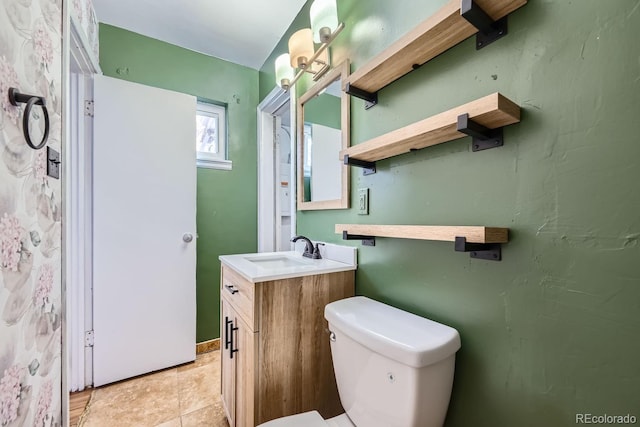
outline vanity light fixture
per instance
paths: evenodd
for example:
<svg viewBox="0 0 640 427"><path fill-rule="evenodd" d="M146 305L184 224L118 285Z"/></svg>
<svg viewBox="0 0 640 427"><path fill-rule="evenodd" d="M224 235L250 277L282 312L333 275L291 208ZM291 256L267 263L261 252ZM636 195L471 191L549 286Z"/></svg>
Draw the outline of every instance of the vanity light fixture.
<svg viewBox="0 0 640 427"><path fill-rule="evenodd" d="M275 61L276 79L278 86L283 88L286 90L291 86L291 82L294 78L294 70L289 63L291 62L289 53L285 53L277 57Z"/></svg>
<svg viewBox="0 0 640 427"><path fill-rule="evenodd" d="M313 35L313 41L316 43L324 43L328 41L337 28L339 24L337 16L337 11L336 0L315 0L311 6L310 11L310 18Z"/></svg>
<svg viewBox="0 0 640 427"><path fill-rule="evenodd" d="M344 23L338 23L336 0L315 0L311 6L310 13L311 29L307 28L295 32L288 41L289 53L281 55L275 60L276 80L277 85L287 91L306 71L312 75L315 82L330 69L330 64L328 48L335 38L344 28ZM322 44L315 50L314 42Z"/></svg>
<svg viewBox="0 0 640 427"><path fill-rule="evenodd" d="M304 69L309 65L308 60L310 58L314 55L314 47L312 29L306 28L297 31L290 37L288 43L290 59L291 59L291 67Z"/></svg>

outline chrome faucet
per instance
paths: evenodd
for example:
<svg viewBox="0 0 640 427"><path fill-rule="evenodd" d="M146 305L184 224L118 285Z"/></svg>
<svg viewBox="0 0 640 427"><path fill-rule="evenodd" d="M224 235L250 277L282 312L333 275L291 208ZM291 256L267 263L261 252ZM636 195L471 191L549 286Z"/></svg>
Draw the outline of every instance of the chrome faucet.
<svg viewBox="0 0 640 427"><path fill-rule="evenodd" d="M314 251L314 246L311 240L304 236L299 235L292 238L291 241L295 243L299 240L304 240L306 244L305 250L302 255L305 257L316 259L320 259L321 257L317 243Z"/></svg>

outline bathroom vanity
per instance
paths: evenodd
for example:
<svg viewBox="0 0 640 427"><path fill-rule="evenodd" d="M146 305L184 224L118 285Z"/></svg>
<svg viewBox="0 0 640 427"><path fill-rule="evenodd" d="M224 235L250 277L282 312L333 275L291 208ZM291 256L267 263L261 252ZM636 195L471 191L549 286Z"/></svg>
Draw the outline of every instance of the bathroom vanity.
<svg viewBox="0 0 640 427"><path fill-rule="evenodd" d="M342 413L333 370L326 322L324 318L324 305L354 295L355 249L347 248L352 251L351 262L341 262L329 259L315 260L304 258L297 252L265 253L221 256L221 350L222 402L231 427L252 427L273 419L315 409L327 418Z"/></svg>

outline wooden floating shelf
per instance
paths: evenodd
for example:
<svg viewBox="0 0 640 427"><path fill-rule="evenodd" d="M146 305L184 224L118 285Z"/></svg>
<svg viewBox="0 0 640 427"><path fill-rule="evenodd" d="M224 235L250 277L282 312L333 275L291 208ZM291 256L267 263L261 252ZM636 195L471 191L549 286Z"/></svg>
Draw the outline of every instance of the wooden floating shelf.
<svg viewBox="0 0 640 427"><path fill-rule="evenodd" d="M335 232L339 234L346 230L349 234L359 234L380 237L412 239L424 240L447 241L454 242L456 237L465 237L469 243L508 243L508 228L489 227L479 226L436 226L414 225L379 225L357 224L335 224Z"/></svg>
<svg viewBox="0 0 640 427"><path fill-rule="evenodd" d="M455 242L455 251L470 252L471 257L497 261L501 260L501 244L508 242L509 228L474 226L435 226L413 225L379 225L357 224L335 224L335 232L342 235L344 240L362 240L363 244L369 246L375 246L375 237L427 240Z"/></svg>
<svg viewBox="0 0 640 427"><path fill-rule="evenodd" d="M384 87L480 31L482 35L491 32L497 21L505 17L510 13L526 4L528 0L477 0L473 2L466 0L451 0L433 15L418 25L351 75L348 79L348 92L371 102L370 106L377 104L377 92ZM506 34L506 22L495 37L484 41L477 41L477 49ZM367 95L373 95L374 99L367 99Z"/></svg>
<svg viewBox="0 0 640 427"><path fill-rule="evenodd" d="M373 162L406 153L413 150L420 149L467 136L469 135L458 130L458 118L465 114L475 123L489 129L497 129L520 121L520 107L499 93L495 93L404 127L362 143L350 147L340 152L340 158L344 160L346 155L350 159L349 163L356 163L353 159L365 162ZM474 139L474 152L477 143Z"/></svg>

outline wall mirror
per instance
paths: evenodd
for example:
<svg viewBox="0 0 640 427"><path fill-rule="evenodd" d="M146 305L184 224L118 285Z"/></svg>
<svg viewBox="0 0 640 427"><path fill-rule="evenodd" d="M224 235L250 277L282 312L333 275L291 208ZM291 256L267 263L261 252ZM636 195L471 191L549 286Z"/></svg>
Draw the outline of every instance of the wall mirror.
<svg viewBox="0 0 640 427"><path fill-rule="evenodd" d="M297 206L299 210L344 209L349 208L349 167L343 164L339 152L349 147L349 123L350 119L348 95L343 91L349 72L349 62L345 61L330 71L297 100L297 140L298 158L297 167L298 177Z"/></svg>

